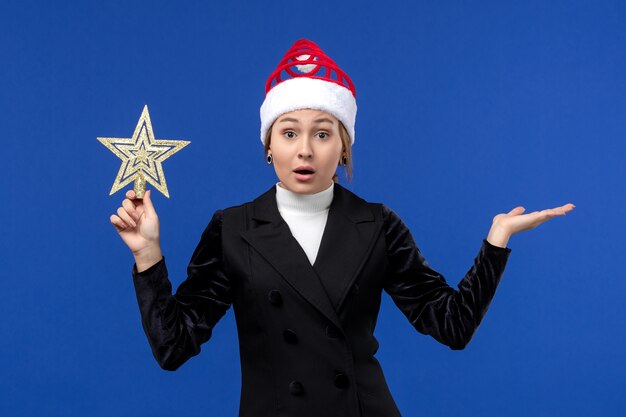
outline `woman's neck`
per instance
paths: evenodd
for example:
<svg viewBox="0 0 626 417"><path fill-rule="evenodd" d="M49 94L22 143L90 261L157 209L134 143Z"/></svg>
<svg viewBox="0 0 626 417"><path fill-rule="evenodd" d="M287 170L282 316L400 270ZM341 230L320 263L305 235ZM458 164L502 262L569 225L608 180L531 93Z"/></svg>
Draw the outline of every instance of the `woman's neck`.
<svg viewBox="0 0 626 417"><path fill-rule="evenodd" d="M314 194L306 194L296 193L283 187L280 182L276 184L276 197L279 210L287 210L291 212L309 213L315 213L329 209L331 203L333 198L334 182L332 182L326 189Z"/></svg>

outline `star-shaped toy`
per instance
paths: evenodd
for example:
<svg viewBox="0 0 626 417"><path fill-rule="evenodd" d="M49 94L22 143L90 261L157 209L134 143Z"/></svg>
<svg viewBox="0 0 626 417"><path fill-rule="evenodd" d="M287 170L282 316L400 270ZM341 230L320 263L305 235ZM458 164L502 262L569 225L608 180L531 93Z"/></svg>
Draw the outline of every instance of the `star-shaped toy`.
<svg viewBox="0 0 626 417"><path fill-rule="evenodd" d="M132 138L115 138L97 137L99 141L121 159L122 163L110 192L110 196L134 180L135 195L139 198L143 197L146 182L151 184L169 199L169 195L162 165L163 161L189 144L189 141L181 140L168 140L156 139L153 132L147 105L145 105L134 132Z"/></svg>

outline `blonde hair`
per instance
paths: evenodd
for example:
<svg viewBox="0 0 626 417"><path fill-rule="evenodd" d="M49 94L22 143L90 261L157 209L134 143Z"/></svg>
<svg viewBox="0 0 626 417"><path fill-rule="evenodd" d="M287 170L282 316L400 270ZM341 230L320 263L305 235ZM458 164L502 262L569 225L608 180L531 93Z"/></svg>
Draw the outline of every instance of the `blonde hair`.
<svg viewBox="0 0 626 417"><path fill-rule="evenodd" d="M339 135L341 140L342 146L342 160L345 155L346 162L345 167L347 180L351 182L353 169L351 147L351 138L344 125L339 120ZM271 135L273 124L269 128L266 135L264 147L264 153L267 157L271 140ZM335 182L338 182L338 176L336 172L331 179Z"/></svg>

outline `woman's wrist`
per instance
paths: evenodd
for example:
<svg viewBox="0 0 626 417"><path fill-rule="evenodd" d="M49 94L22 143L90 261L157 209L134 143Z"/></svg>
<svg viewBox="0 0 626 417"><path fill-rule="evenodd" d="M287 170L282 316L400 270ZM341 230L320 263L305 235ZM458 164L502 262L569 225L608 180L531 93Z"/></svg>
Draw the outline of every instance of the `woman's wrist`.
<svg viewBox="0 0 626 417"><path fill-rule="evenodd" d="M486 239L488 242L494 246L499 246L497 247L505 248L511 235L509 231L504 228L498 223L494 223L491 228Z"/></svg>
<svg viewBox="0 0 626 417"><path fill-rule="evenodd" d="M137 272L142 272L148 269L157 263L163 258L161 249L159 244L154 245L146 247L139 251L133 253L134 255Z"/></svg>

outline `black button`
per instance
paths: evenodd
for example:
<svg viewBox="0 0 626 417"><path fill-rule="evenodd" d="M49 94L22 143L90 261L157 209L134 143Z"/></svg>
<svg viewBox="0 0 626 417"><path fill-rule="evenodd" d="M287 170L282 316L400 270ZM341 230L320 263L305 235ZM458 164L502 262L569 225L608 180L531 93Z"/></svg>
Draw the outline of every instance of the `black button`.
<svg viewBox="0 0 626 417"><path fill-rule="evenodd" d="M274 290L269 291L268 296L269 302L274 305L278 306L282 304L282 297L280 292L279 291L274 289Z"/></svg>
<svg viewBox="0 0 626 417"><path fill-rule="evenodd" d="M299 396L304 394L304 390L302 384L298 381L291 381L289 385L289 390L291 394L295 396Z"/></svg>
<svg viewBox="0 0 626 417"><path fill-rule="evenodd" d="M350 294L353 295L358 295L360 290L360 288L358 284L354 284L350 291Z"/></svg>
<svg viewBox="0 0 626 417"><path fill-rule="evenodd" d="M290 329L287 329L283 331L283 336L287 343L294 344L296 344L298 340L295 331L294 331Z"/></svg>
<svg viewBox="0 0 626 417"><path fill-rule="evenodd" d="M343 335L335 325L330 324L328 325L327 325L325 330L327 337L336 339L344 337L343 336Z"/></svg>
<svg viewBox="0 0 626 417"><path fill-rule="evenodd" d="M334 379L334 383L337 388L344 389L348 387L349 385L349 380L347 376L344 374L340 373L336 375Z"/></svg>

